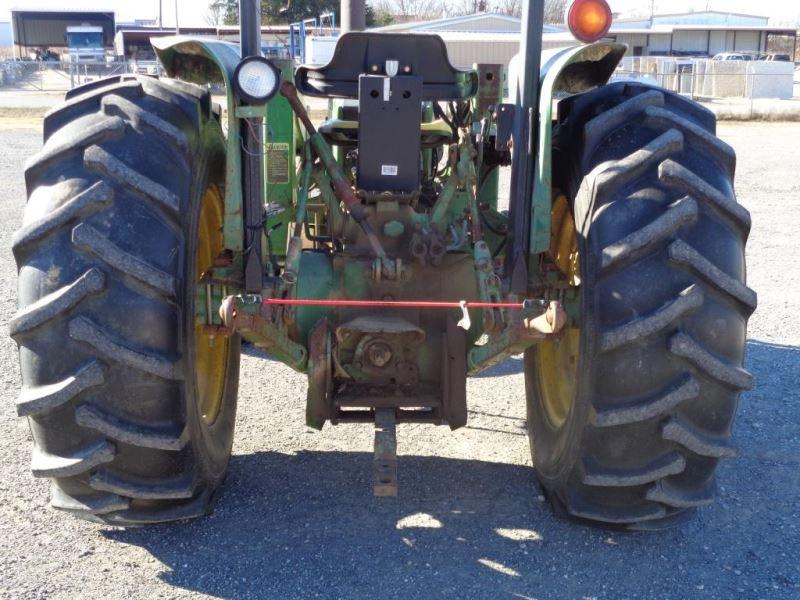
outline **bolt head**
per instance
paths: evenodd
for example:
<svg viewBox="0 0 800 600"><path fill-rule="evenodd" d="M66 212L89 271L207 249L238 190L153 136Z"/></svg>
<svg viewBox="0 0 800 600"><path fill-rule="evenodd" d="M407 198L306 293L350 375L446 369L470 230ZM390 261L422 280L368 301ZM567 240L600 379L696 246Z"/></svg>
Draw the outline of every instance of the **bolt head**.
<svg viewBox="0 0 800 600"><path fill-rule="evenodd" d="M387 365L392 359L393 353L389 345L384 342L375 342L368 347L366 354L368 359L372 365L378 368L381 368Z"/></svg>

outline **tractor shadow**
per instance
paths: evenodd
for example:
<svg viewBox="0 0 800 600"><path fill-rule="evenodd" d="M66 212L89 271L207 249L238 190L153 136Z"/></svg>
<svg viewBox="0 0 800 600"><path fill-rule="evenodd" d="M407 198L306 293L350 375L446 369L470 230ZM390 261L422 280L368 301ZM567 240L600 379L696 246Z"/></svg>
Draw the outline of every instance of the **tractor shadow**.
<svg viewBox="0 0 800 600"><path fill-rule="evenodd" d="M519 374L524 372L524 360L522 355L510 357L499 363L475 375L474 378L488 378Z"/></svg>
<svg viewBox="0 0 800 600"><path fill-rule="evenodd" d="M399 498L373 498L371 453L300 451L293 454L262 452L232 457L225 489L212 515L186 524L124 530L104 530L103 535L119 542L143 547L167 567L160 577L173 586L215 596L288 598L311 597L419 597L421 586L433 578L445 596L456 595L465 569L474 570L485 593L527 569L528 556L544 543L538 524L552 520L550 508L537 498L540 493L530 468L524 466L422 456L402 456L399 463L400 493Z"/></svg>
<svg viewBox="0 0 800 600"><path fill-rule="evenodd" d="M713 597L733 597L745 579L760 590L789 592L800 584L793 558L775 559L764 547L792 557L789 530L795 528L800 452L789 442L797 436L800 406L796 383L800 377L800 349L755 342L749 343L747 367L755 374L757 388L743 397L734 440L741 456L720 466L718 501L678 528L659 533L620 533L586 527L556 518L542 498L531 469L523 465L428 456L401 456L399 465L400 497L378 499L371 496L372 455L366 452L302 451L287 453L268 451L233 456L223 493L213 515L188 523L127 530L105 529L104 537L143 548L164 566L158 576L180 596L187 592L230 598L377 598L399 597L516 598L658 596L668 588L678 597L694 596L700 588Z"/></svg>

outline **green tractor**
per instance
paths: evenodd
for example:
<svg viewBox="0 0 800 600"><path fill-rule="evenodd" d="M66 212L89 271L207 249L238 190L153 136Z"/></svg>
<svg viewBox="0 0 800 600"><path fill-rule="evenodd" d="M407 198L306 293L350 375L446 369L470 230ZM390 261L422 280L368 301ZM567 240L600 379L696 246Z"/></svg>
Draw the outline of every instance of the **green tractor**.
<svg viewBox="0 0 800 600"><path fill-rule="evenodd" d="M209 512L226 473L234 432L242 339L308 377L307 425L369 422L375 426L374 494L397 495L396 423L427 423L458 428L467 424L466 378L514 355L524 354L528 428L535 472L549 500L560 513L590 523L637 529L667 528L713 500L717 462L734 454L730 440L739 394L752 384L743 366L747 319L756 306L756 294L745 285L744 249L751 217L734 199L735 152L716 137L713 113L679 95L633 81L609 82L627 47L603 41L612 17L605 0L576 0L568 9L568 25L583 45L542 53L542 0L526 2L517 75L509 82L499 64L454 69L439 36L350 32L340 37L330 64L311 67L261 57L258 0L240 0L241 46L203 38L160 38L153 42L167 77L117 76L75 88L44 120L44 148L26 164L27 206L12 247L19 269L19 310L9 329L19 346L23 385L16 411L28 418L34 442L32 473L52 480L51 505L95 521L125 526L194 518ZM328 99L328 118L316 128L306 111L305 98ZM498 205L499 169L512 167L508 208ZM225 88L227 106L219 106L209 90ZM513 101L502 102L507 82Z"/></svg>

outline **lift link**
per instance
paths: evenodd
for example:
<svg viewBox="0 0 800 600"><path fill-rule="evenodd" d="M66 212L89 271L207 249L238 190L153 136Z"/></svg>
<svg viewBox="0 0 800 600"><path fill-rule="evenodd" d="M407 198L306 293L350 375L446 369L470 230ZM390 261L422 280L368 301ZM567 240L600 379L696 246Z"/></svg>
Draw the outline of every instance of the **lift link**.
<svg viewBox="0 0 800 600"><path fill-rule="evenodd" d="M533 309L531 301L526 301L528 308L522 311L513 311L509 325L502 332L495 336L490 336L486 344L474 347L469 351L467 363L468 375L474 375L514 355L519 354L534 344L559 333L567 323L567 315L561 303L557 301L540 301L537 309Z"/></svg>
<svg viewBox="0 0 800 600"><path fill-rule="evenodd" d="M223 300L219 310L221 318L230 335L239 331L242 336L297 371L305 373L308 357L306 349L289 338L282 324L280 308L263 303L261 295L245 295L241 296L228 296Z"/></svg>
<svg viewBox="0 0 800 600"><path fill-rule="evenodd" d="M477 176L474 164L470 159L465 180L468 195L473 244L473 256L478 289L481 300L485 303L500 303L502 297L500 280L495 272L493 259L491 251L484 240L477 197ZM489 307L483 309L482 318L484 332L491 336L498 334L503 331L505 323L503 311L495 308ZM464 129L461 133L464 147L468 150L469 157L474 158L477 154L468 132Z"/></svg>
<svg viewBox="0 0 800 600"><path fill-rule="evenodd" d="M473 249L473 255L479 294L482 302L488 305L483 310L482 316L484 332L491 335L502 331L504 322L503 312L491 304L500 304L501 298L500 281L494 270L491 252L488 246L483 240L475 242Z"/></svg>
<svg viewBox="0 0 800 600"><path fill-rule="evenodd" d="M286 258L286 266L282 274L283 281L289 286L293 286L298 280L302 248L302 229L306 216L309 188L313 165L311 150L307 142L304 148L304 157L302 165L302 175L292 236L289 241Z"/></svg>

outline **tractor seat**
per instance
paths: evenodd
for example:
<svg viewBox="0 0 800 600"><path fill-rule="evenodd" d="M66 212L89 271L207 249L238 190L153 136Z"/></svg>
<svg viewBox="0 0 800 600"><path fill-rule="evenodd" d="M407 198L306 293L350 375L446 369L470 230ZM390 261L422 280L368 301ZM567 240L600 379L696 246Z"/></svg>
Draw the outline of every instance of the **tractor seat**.
<svg viewBox="0 0 800 600"><path fill-rule="evenodd" d="M359 127L357 121L340 119L329 119L317 128L329 144L346 147L356 147L358 143L358 135ZM452 140L452 128L442 119L421 124L421 144L423 148L431 148L449 144Z"/></svg>
<svg viewBox="0 0 800 600"><path fill-rule="evenodd" d="M449 61L446 47L440 36L429 34L350 32L341 36L336 45L333 56L329 63L323 66L302 65L296 70L295 81L297 89L304 95L318 97L358 98L360 75L386 75L385 68L387 61L397 61L400 75L414 75L422 80L422 100L467 100L477 94L478 80L476 71L456 69Z"/></svg>

